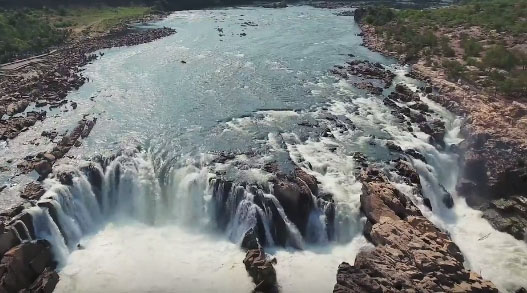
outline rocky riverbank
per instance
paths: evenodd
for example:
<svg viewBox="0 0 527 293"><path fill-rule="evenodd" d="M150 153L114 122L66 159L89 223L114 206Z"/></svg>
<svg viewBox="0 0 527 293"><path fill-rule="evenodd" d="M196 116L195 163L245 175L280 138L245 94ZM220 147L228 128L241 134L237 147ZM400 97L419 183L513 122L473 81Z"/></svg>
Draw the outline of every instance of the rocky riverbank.
<svg viewBox="0 0 527 293"><path fill-rule="evenodd" d="M26 131L37 122L46 118L46 111L67 105L66 96L72 90L77 89L86 82L86 78L82 76L81 67L99 57L93 52L105 48L136 45L153 41L175 33L174 29L164 28L138 30L125 26L114 29L106 34L98 37L79 40L58 49L44 56L26 61L20 61L20 65L4 71L0 84L0 130L0 139L5 141L15 138L22 132ZM35 110L25 111L31 105ZM74 103L69 107L76 108Z"/></svg>
<svg viewBox="0 0 527 293"><path fill-rule="evenodd" d="M464 259L460 250L451 240L448 235L436 228L429 220L425 218L411 200L404 195L391 184L383 172L374 168L366 168L359 177L363 185L363 192L361 196L361 209L366 216L367 220L364 231L365 236L376 246L373 250L366 250L359 252L353 265L344 262L339 266L337 276L337 283L334 288L334 292L471 292L499 292L492 283L481 278L479 274L466 270L463 265ZM408 169L409 178L416 177L415 171Z"/></svg>
<svg viewBox="0 0 527 293"><path fill-rule="evenodd" d="M22 61L15 67L12 63L9 70L3 70L0 85L0 140L9 141L47 117L45 112L61 107L76 109L77 105L66 100L68 92L77 89L87 81L82 75L81 67L99 57L94 52L101 49L122 46L131 46L153 41L175 33L174 29L164 28L138 30L125 25L116 28L100 36L74 41L48 54ZM1 213L0 250L0 292L53 292L59 278L54 269L56 265L48 242L43 240L34 240L32 220L26 209L36 204L45 191L38 181L43 181L53 170L53 163L65 156L72 147L78 147L94 127L97 119L84 117L73 130L60 137L58 133L51 129L42 133L43 139L49 139L56 142L54 147L48 151L26 157L17 167L21 173L28 173L34 170L39 174L39 180L26 185L20 195L24 200L21 204ZM56 174L60 182L71 186L71 174ZM36 110L27 111L30 107Z"/></svg>
<svg viewBox="0 0 527 293"><path fill-rule="evenodd" d="M449 80L445 71L440 68L432 68L423 57L411 64L411 75L429 84L430 91L426 92L427 97L455 113L464 117L462 131L466 139L460 146L461 164L464 172L458 182L457 191L466 198L469 205L482 211L484 216L497 230L509 233L519 240L526 240L527 230L527 213L525 208L527 200L527 164L527 101L520 99L512 99L496 94L490 94L482 89L466 83L461 80L454 82ZM375 27L362 22L362 9L354 16L363 30L364 45L370 49L395 58L402 62L407 62L405 56L388 50L383 36L377 32Z"/></svg>

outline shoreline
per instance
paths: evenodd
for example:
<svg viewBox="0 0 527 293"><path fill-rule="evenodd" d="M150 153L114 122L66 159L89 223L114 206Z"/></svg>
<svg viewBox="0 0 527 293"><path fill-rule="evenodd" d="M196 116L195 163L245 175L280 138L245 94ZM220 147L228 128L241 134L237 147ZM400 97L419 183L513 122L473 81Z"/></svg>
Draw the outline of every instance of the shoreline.
<svg viewBox="0 0 527 293"><path fill-rule="evenodd" d="M527 226L527 198L521 194L527 187L527 169L523 160L527 157L527 105L525 101L510 100L498 95L493 97L482 91L460 81L454 82L448 80L445 73L440 70L433 70L425 65L425 61L420 58L417 62L410 64L412 77L425 82L428 89L422 91L428 94L427 97L459 116L463 117L461 130L466 140L459 145L460 163L463 171L455 190L468 201L469 206L482 211L485 218L499 231L509 233L517 239L526 241L525 230ZM407 64L405 57L386 49L383 38L377 34L373 26L358 21L363 37L365 47L389 57L395 58L402 64Z"/></svg>
<svg viewBox="0 0 527 293"><path fill-rule="evenodd" d="M36 56L10 63L11 65L22 64L14 67L15 74L4 75L0 83L0 119L0 141L5 141L7 148L10 140L46 118L46 113L56 108L62 108L61 112L68 111L68 107L75 109L78 105L65 99L68 93L79 88L88 80L82 75L82 67L101 56L93 53L104 48L131 46L149 42L177 33L172 29L167 27L142 30L133 29L132 23L151 21L164 17L164 15L153 15L119 25L107 32L96 37L79 39L69 42L46 54ZM52 171L55 162L66 155L71 148L79 146L95 125L97 118L84 116L73 129L62 135L51 129L42 132L41 137L52 142L53 148L35 155L25 157L23 162L15 167L21 175L35 171L39 174L39 178L19 187L13 192L21 198L21 202L0 213L0 249L1 261L9 270L3 275L1 287L9 290L29 292L52 292L59 280L53 255L51 244L46 240L22 241L20 239L34 239L31 235L33 229L31 215L24 211L33 206L46 192L41 183ZM71 185L72 174L68 173L57 174L58 181ZM1 184L0 192L7 192L8 186ZM30 235L19 235L24 230ZM20 228L25 225L29 230ZM36 110L27 111L28 107ZM22 269L14 268L21 265Z"/></svg>
<svg viewBox="0 0 527 293"><path fill-rule="evenodd" d="M48 113L62 113L77 108L77 103L66 100L67 95L72 91L79 89L87 80L82 73L82 67L103 55L103 53L94 53L99 50L115 47L132 46L153 41L177 33L173 29L164 27L160 28L138 29L134 28L133 24L161 19L165 14L157 14L137 19L118 25L106 32L92 38L78 38L68 42L48 53L9 63L12 69L4 70L7 74L0 81L0 142L3 142L8 149L10 141L39 122L45 120ZM27 174L34 170L41 176L40 180L44 179L52 167L48 165L42 173L40 164L47 160L50 165L66 154L67 150L59 150L55 149L47 151L53 156L47 156L43 153L24 158L23 162L17 162L16 169L12 165L12 170L19 170L14 174ZM41 133L42 140L27 141L37 147L40 143L46 143L50 142L59 146L70 145L68 149L76 143L76 139L70 142L58 141L62 135L63 140L77 130L73 129L64 134L57 133L56 129L46 129ZM0 184L1 190L8 189L7 182ZM9 165L1 166L3 171L9 170ZM12 164L14 159L9 159L7 163ZM78 123L86 123L85 118ZM94 125L89 125L90 130Z"/></svg>
<svg viewBox="0 0 527 293"><path fill-rule="evenodd" d="M437 281L425 280L415 288L451 288L450 280L460 281L452 288L464 291L483 289L490 292L496 291L493 284L486 281L477 274L463 268L464 259L456 245L446 234L440 231L420 213L418 208L394 187L379 170L372 168L364 168L361 178L363 189L361 200L362 209L368 220L364 232L376 246L374 250L367 252L363 251L358 257L358 267L375 272L375 265L371 260L377 258L394 268L399 268L396 263L391 263L389 252L398 257L412 250L414 242L423 242L422 247L426 247L425 252L416 250L410 259L399 273L398 280L389 279L385 282L393 282L391 288L413 288L415 276L409 273L421 274L421 266L438 263L438 267L428 267L437 273ZM125 46L144 43L173 34L175 30L165 29L149 30L145 32L135 32L124 26L105 36L104 40L97 39L94 44L83 43L70 49L77 53L74 57L76 61L71 63L65 62L70 75L63 75L68 78L60 88L66 93L85 82L79 69L82 65L68 66L77 62L84 65L98 57L92 53L97 50L121 44ZM45 241L14 244L4 255L10 258L6 261L11 267L13 259L20 258L27 267L37 261L44 264L33 272L38 275L35 281L31 280L25 288L34 291L51 292L58 282L58 277L49 244ZM74 129L63 136L61 140L51 150L26 159L27 164L18 168L31 173L34 169L43 179L52 171L53 163L88 136L97 119L93 117L84 117ZM10 211L2 212L2 220L8 227L1 226L0 234L2 245L8 238L10 245L21 237L16 238L14 233L20 233L20 226L26 225L28 235L32 233L31 214L23 212L44 194L44 189L39 183L30 183L25 188L21 195L26 201ZM253 232L244 234L244 241L249 249L244 262L247 271L253 278L258 290L262 286L273 289L276 279L272 260L265 259L265 253L260 248L258 242L263 237ZM310 199L314 195L321 196L320 200L326 200L324 193L318 194L318 183L316 178L297 169L293 177L282 175L271 166L267 166L277 177L276 187L286 186L275 190L278 199L287 197L289 193L299 190L305 199ZM402 178L420 187L419 176L406 161L398 161L396 169ZM350 285L348 273L354 273L349 265L342 265L338 272L336 292L347 292L345 288L339 291L337 285ZM353 280L360 287L376 290L376 275L372 274ZM65 186L72 185L72 173L60 172L54 176ZM56 104L60 107L69 103L64 97L57 99L43 100L48 106ZM304 227L307 220L302 217L310 214L303 211L302 216L294 217L295 226ZM411 95L405 87L397 89L395 98L404 99ZM437 125L437 129L430 129L430 135L444 136L444 125ZM52 219L54 206L49 202L39 202L37 206L49 209ZM59 134L51 130L42 137L55 138ZM389 87L394 76L385 76L385 87ZM400 251L388 250L384 244L390 243ZM65 51L49 58L65 57L69 51ZM36 111L37 119L45 119L45 114ZM23 108L24 104L15 104L11 109ZM396 202L394 207L382 201ZM419 103L415 102L419 109L426 112ZM394 145L391 149L396 152L400 150ZM385 194L382 190L390 190L391 194ZM438 252L441 256L441 262L436 257ZM400 233L393 233L393 226ZM72 102L69 107L77 107ZM29 271L24 277L33 274ZM15 137L23 131L17 131ZM18 113L25 112L26 107ZM376 88L365 88L370 91ZM218 180L218 186L223 186Z"/></svg>

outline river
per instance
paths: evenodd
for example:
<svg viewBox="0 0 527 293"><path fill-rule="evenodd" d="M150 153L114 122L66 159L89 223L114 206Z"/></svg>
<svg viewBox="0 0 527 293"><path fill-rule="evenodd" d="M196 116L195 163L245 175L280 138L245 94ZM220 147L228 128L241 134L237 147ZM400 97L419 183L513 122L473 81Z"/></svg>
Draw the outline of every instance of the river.
<svg viewBox="0 0 527 293"><path fill-rule="evenodd" d="M92 188L93 178L79 172L70 189L49 178L45 183L50 189L45 196L52 199L60 223L56 225L46 208L34 207L32 212L38 236L50 240L58 259L61 279L57 292L249 292L253 285L242 263L244 253L239 247L242 236L260 211L251 204L254 194L243 188L245 199L230 212L231 219L225 229L216 229L213 208L213 183L219 173L240 182L264 182L271 176L262 170L264 163L272 161L287 164L289 159L317 178L323 191L333 194L336 205L335 236L330 239L322 224L325 219L323 214L311 214L305 238L287 219L289 239L285 249L268 239L268 252L277 258L278 281L283 292L328 292L334 288L337 266L343 261L352 263L358 251L370 246L363 236L360 209L361 184L356 180L358 164L352 157L357 151L381 166L394 157L385 146L386 141L394 141L404 149L414 149L425 155L427 163L413 158L412 163L420 175L425 196L431 199L432 212L402 184L397 184L438 227L448 231L465 256L467 267L480 273L505 291L527 285L527 245L507 234L497 232L455 193L455 182L459 172L457 155L446 150L440 151L428 141L428 136L417 130L412 135L378 96L367 94L328 72L333 66L354 59L378 62L396 74L394 84L403 83L415 90L421 84L405 75L407 68L361 46L360 30L351 17L334 15L335 10L319 9L307 6L293 6L285 9L245 8L177 12L150 26L167 26L177 30L176 34L154 42L131 47L104 50L102 56L83 70L90 81L67 97L79 104L77 109L49 118L24 135L29 136L50 127L69 130L85 113L98 118L95 128L81 146L70 151L73 158L64 160L57 169L75 170L97 155L109 156L124 150L103 169L99 168L100 190ZM447 133L445 140L447 146L458 144L464 138L458 133L462 120L422 96L437 117L446 123ZM328 115L347 118L356 128L341 132ZM440 199L442 186L452 194L455 206L449 210ZM214 161L220 151L235 154L229 162ZM322 135L328 128L332 136Z"/></svg>

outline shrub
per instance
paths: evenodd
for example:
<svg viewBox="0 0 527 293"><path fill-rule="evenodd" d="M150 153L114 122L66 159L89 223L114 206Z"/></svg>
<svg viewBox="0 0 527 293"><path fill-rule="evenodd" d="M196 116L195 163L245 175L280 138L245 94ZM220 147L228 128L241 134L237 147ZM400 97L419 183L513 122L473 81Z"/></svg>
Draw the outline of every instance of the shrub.
<svg viewBox="0 0 527 293"><path fill-rule="evenodd" d="M448 78L452 80L456 80L465 77L465 68L463 65L456 61L445 60L442 65L445 69Z"/></svg>
<svg viewBox="0 0 527 293"><path fill-rule="evenodd" d="M501 45L496 45L486 51L485 55L483 58L483 63L488 67L503 69L509 71L514 68L514 67L518 61L515 55L511 52Z"/></svg>

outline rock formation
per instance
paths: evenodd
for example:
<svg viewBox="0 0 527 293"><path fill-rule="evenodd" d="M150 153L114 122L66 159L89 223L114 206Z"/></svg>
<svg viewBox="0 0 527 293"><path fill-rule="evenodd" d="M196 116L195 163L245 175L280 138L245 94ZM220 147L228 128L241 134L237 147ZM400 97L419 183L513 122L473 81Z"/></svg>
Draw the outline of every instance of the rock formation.
<svg viewBox="0 0 527 293"><path fill-rule="evenodd" d="M54 263L49 243L43 239L38 241L24 242L13 247L3 254L0 263L0 291L5 292L41 292L43 293L52 292L58 282L58 276L54 269L57 264ZM4 237L0 241L0 245L8 244Z"/></svg>
<svg viewBox="0 0 527 293"><path fill-rule="evenodd" d="M466 270L463 265L464 258L459 249L450 239L448 235L436 228L405 195L398 191L379 170L369 168L362 173L360 178L363 184L363 192L361 196L361 208L367 219L364 235L375 245L374 249L361 251L356 257L354 265L343 263L339 266L337 276L337 283L334 288L334 292L483 292L499 292L492 283L481 278L477 273Z"/></svg>
<svg viewBox="0 0 527 293"><path fill-rule="evenodd" d="M253 292L258 292L267 293L278 292L277 280L276 276L276 272L273 266L273 260L269 260L264 251L261 247L260 248L248 250L245 257L244 262L247 271L253 280L256 286Z"/></svg>

